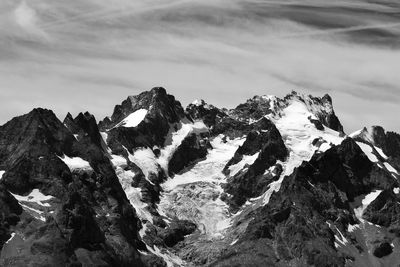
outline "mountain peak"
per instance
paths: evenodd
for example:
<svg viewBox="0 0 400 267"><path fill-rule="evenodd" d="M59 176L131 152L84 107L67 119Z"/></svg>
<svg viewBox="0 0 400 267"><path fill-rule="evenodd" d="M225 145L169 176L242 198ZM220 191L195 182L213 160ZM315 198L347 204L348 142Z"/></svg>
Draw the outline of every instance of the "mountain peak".
<svg viewBox="0 0 400 267"><path fill-rule="evenodd" d="M179 101L175 100L174 96L168 94L164 87L156 87L148 91L143 92L137 95L130 96L119 105L115 105L114 111L111 117L105 119L99 123L100 129L110 129L117 125L131 114L139 110L146 110L146 117L154 117L158 114L163 116L168 119L171 123L179 120L184 117L184 111Z"/></svg>
<svg viewBox="0 0 400 267"><path fill-rule="evenodd" d="M206 104L206 102L202 99L198 99L194 100L191 104L197 106L202 106Z"/></svg>
<svg viewBox="0 0 400 267"><path fill-rule="evenodd" d="M308 111L314 115L316 119L320 121L320 123L330 128L339 132L343 132L343 127L335 114L330 96L326 94L322 97L315 97L311 95L306 95L293 91L288 94L282 99L275 96L269 95L255 96L244 103L239 105L234 109L230 111L230 114L242 120L256 121L267 115L277 117L281 116L282 111L289 106L295 101L302 103Z"/></svg>
<svg viewBox="0 0 400 267"><path fill-rule="evenodd" d="M348 135L352 138L361 141L370 142L371 144L375 144L379 143L383 136L385 136L385 131L383 127L379 126L368 126L370 127L365 127L350 134Z"/></svg>
<svg viewBox="0 0 400 267"><path fill-rule="evenodd" d="M24 115L14 118L1 127L0 125L0 169L4 166L12 167L16 164L31 161L37 161L38 158L44 155L51 155L55 157L55 155L72 154L73 146L75 139L72 134L56 116L51 110L39 108L35 108L30 112Z"/></svg>

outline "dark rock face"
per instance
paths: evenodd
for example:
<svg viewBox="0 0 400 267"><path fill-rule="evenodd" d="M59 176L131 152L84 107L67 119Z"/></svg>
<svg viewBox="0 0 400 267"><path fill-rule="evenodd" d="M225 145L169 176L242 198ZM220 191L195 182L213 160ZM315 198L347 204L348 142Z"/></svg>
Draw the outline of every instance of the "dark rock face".
<svg viewBox="0 0 400 267"><path fill-rule="evenodd" d="M272 195L268 204L249 215L254 219L250 221L245 232L233 248L228 248L221 258L211 266L227 266L238 260L245 266L252 264L259 264L263 262L269 262L270 266L313 266L344 266L345 260L335 249L333 243L335 237L325 221L342 218L339 224L348 222L352 217L339 209L347 206L347 201L336 187L332 184L327 188L315 185L315 188L307 182L308 174L301 166L291 177L286 177L279 192ZM254 251L263 251L264 254L260 254L255 257L249 257ZM234 226L238 226L243 222L239 220ZM275 253L267 253L271 250Z"/></svg>
<svg viewBox="0 0 400 267"><path fill-rule="evenodd" d="M7 225L12 225L22 233L28 241L24 242L19 256L5 255L0 261L1 266L21 266L28 264L42 266L46 262L51 265L80 264L85 262L91 266L124 266L129 265L142 266L145 259L139 254L138 249L145 251L146 248L138 236L138 232L141 226L134 209L127 200L112 166L102 147L101 140L94 117L89 114L81 114L73 121L69 115L66 120L67 124L73 132L78 134L78 142L70 131L60 122L50 110L35 109L30 113L12 120L0 128L0 164L6 171L1 180L3 211L4 217L1 221L2 239L2 245L10 233ZM42 222L30 216L27 207L23 212L17 201L5 189L18 194L25 194L37 188L45 194L53 196L58 200L52 204L53 214L46 213L46 222ZM64 155L83 158L91 164L94 172L72 172L60 158ZM99 211L106 212L109 216L99 215ZM89 260L97 257L99 260ZM39 206L35 209L44 209Z"/></svg>
<svg viewBox="0 0 400 267"><path fill-rule="evenodd" d="M150 113L162 115L171 123L178 121L183 115L183 109L178 101L176 101L174 96L168 95L165 89L161 87L156 87L151 90L144 92L136 96L131 96L126 99L121 105L117 105L114 109L114 111L110 119L112 123L109 125L104 121L99 123L101 130L110 128L116 125L128 115L141 108L148 109Z"/></svg>
<svg viewBox="0 0 400 267"><path fill-rule="evenodd" d="M377 145L382 148L384 153L388 156L389 156L388 162L398 169L400 168L400 135L394 132L388 132L387 131L385 135L382 134L382 130L379 128L375 128L377 129L375 133L374 134L374 139L377 140Z"/></svg>
<svg viewBox="0 0 400 267"><path fill-rule="evenodd" d="M44 109L35 109L27 114L13 119L4 125L0 127L0 168L5 169L8 165L13 165L16 161L24 156L33 157L39 157L47 154L53 152L60 156L63 153L71 154L72 146L75 139L73 136L56 117L52 111Z"/></svg>
<svg viewBox="0 0 400 267"><path fill-rule="evenodd" d="M331 97L327 94L321 98L309 96L309 98L306 102L306 104L310 105L312 107L316 107L320 106L327 107L329 108L316 110L315 113L318 118L321 122L324 125L332 129L343 133L343 127L335 113L332 106L332 101Z"/></svg>
<svg viewBox="0 0 400 267"><path fill-rule="evenodd" d="M393 248L392 247L388 242L385 242L380 244L374 249L373 253L375 257L381 258L391 254L393 252Z"/></svg>
<svg viewBox="0 0 400 267"><path fill-rule="evenodd" d="M64 193L61 185L64 181L69 179L67 166L57 157L66 154L71 156L75 155L73 150L73 146L76 141L74 137L56 117L52 111L43 109L35 109L30 113L13 119L4 125L0 127L0 168L7 170L1 182L13 191L21 194L26 193L31 189L35 187L42 187L53 194L63 195Z"/></svg>
<svg viewBox="0 0 400 267"><path fill-rule="evenodd" d="M196 120L201 120L209 127L215 127L216 124L221 121L221 119L228 116L224 111L219 109L212 105L208 104L206 104L204 100L202 100L198 103L194 104L193 103L188 105L186 109L186 111L190 116L192 118Z"/></svg>
<svg viewBox="0 0 400 267"><path fill-rule="evenodd" d="M207 154L207 149L211 146L207 139L201 139L197 134L193 133L186 137L178 148L174 153L168 164L168 169L170 177L174 174L178 173L188 166L193 162L199 159L204 158Z"/></svg>
<svg viewBox="0 0 400 267"><path fill-rule="evenodd" d="M178 243L178 242L183 241L185 236L190 234L194 232L197 228L196 226L197 225L192 222L183 220L184 221L177 221L172 223L165 231L161 236L166 246L171 247L172 247Z"/></svg>
<svg viewBox="0 0 400 267"><path fill-rule="evenodd" d="M273 109L271 109L272 104L275 100L268 97L258 96L253 97L255 98L249 99L245 103L238 105L235 109L231 111L231 114L235 117L236 117L249 120L249 119L258 120L267 115L273 112Z"/></svg>
<svg viewBox="0 0 400 267"><path fill-rule="evenodd" d="M237 120L231 117L225 117L220 120L211 130L211 132L212 136L216 136L220 134L223 134L228 137L232 139L243 136L250 132L253 128L246 122L242 122L244 121Z"/></svg>
<svg viewBox="0 0 400 267"><path fill-rule="evenodd" d="M397 197L390 191L398 184L389 174L372 164L353 140L347 139L340 145L332 148L321 154L316 154L309 162L305 162L289 176L284 178L280 190L272 194L267 205L236 221L233 227L238 227L250 217L253 218L237 243L224 251L223 255L210 266L228 266L239 260L245 266L262 262L258 257L248 257L252 252L260 250L265 251L264 258L264 262L269 262L270 266L287 266L292 264L296 266L345 266L346 256L338 252L334 245L334 233L331 226L336 227L344 233L349 224L355 224L354 212L350 205L354 198L362 194L369 193L372 188L386 189L367 209L364 216L368 221L387 226L391 223L397 221L398 207L393 205ZM382 254L390 253L387 245L383 245ZM266 251L275 251L269 255ZM386 199L392 198L392 202Z"/></svg>
<svg viewBox="0 0 400 267"><path fill-rule="evenodd" d="M168 95L164 88L157 87L147 92L142 93L137 96L128 97L122 104L116 106L110 120L104 120L98 125L102 131L108 130L108 144L114 154L122 154L124 151L124 147L130 151L139 147L152 147L156 146L163 147L165 139L171 129L171 125L176 124L186 117L183 109L181 105L172 95ZM135 127L114 127L130 114L140 109L145 109L148 111L144 120Z"/></svg>
<svg viewBox="0 0 400 267"><path fill-rule="evenodd" d="M233 138L240 137L248 133L252 128L252 126L249 126L248 122L237 117L232 116L228 115L229 111L223 109L219 109L211 105L207 104L203 100L197 104L191 104L185 109L189 116L195 120L202 120L210 129L210 136L216 136L220 134L224 134L228 137Z"/></svg>
<svg viewBox="0 0 400 267"><path fill-rule="evenodd" d="M83 113L79 113L75 119L72 119L72 115L68 114L64 121L64 125L74 134L76 135L79 142L86 143L92 143L100 148L104 148L104 142L100 134L98 126L96 120L94 116L88 112ZM87 141L85 140L82 141L82 139L88 139Z"/></svg>
<svg viewBox="0 0 400 267"><path fill-rule="evenodd" d="M364 212L363 217L374 224L386 227L392 232L400 236L400 210L399 197L390 190L383 190L379 195L367 208Z"/></svg>
<svg viewBox="0 0 400 267"><path fill-rule="evenodd" d="M317 129L322 131L323 129L324 131L324 127L322 123L321 122L321 121L313 119L310 117L309 118L310 122L314 124Z"/></svg>
<svg viewBox="0 0 400 267"><path fill-rule="evenodd" d="M397 183L389 174L369 161L367 157L355 142L350 138L348 138L343 141L341 145L332 148L320 155L315 155L309 163L320 171L313 176L313 182L332 182L339 189L346 193L347 197L351 200L356 196L370 192L372 188L377 188L388 189L392 188Z"/></svg>
<svg viewBox="0 0 400 267"><path fill-rule="evenodd" d="M274 125L268 120L264 118L255 125L256 130L259 126L260 131L254 131L248 134L246 140L243 145L239 147L234 156L228 163L225 168L225 172L228 172L228 167L241 161L244 155L254 155L257 151L261 151L253 164L248 166L247 170L240 172L229 178L227 183L224 186L225 191L233 196L228 201L234 208L243 205L248 198L250 198L258 196L267 189L269 183L270 183L280 175L280 172L264 174L267 169L275 165L278 160L284 161L288 154L288 152L283 142L281 135Z"/></svg>
<svg viewBox="0 0 400 267"><path fill-rule="evenodd" d="M8 192L4 186L0 184L0 215L1 213L0 222L0 251L6 241L11 237L10 230L10 226L16 225L20 219L19 220L19 216L22 212L22 209L17 200Z"/></svg>
<svg viewBox="0 0 400 267"><path fill-rule="evenodd" d="M248 133L245 142L238 149L235 153L234 157L229 161L224 169L224 172L227 172L227 169L232 165L236 164L241 161L244 155L249 155L249 156L253 155L261 150L264 144L268 142L272 135L276 135L277 139L281 138L279 133L274 124L269 120L264 118L259 121L253 124L252 123L253 130ZM268 132L272 130L269 134Z"/></svg>

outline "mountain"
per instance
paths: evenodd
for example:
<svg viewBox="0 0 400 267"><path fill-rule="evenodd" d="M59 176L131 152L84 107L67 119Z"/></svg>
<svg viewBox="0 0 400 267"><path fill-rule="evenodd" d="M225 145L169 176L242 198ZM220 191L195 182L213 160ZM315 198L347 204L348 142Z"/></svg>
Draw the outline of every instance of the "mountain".
<svg viewBox="0 0 400 267"><path fill-rule="evenodd" d="M98 122L90 112L79 113L75 118L69 112L62 123L51 110L38 108L25 115L14 118L0 127L0 266L302 266L394 266L400 262L400 174L400 135L377 126L368 127L347 135L334 111L331 96L315 97L292 92L283 98L267 95L254 97L232 109L219 108L198 99L185 108L163 88L157 87L136 96L131 96L115 107L111 115Z"/></svg>

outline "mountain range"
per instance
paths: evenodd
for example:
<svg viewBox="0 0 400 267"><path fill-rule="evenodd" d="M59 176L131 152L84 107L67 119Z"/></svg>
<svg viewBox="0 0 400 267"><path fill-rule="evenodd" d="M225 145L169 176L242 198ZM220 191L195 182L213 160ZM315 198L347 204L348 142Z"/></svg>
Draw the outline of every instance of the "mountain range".
<svg viewBox="0 0 400 267"><path fill-rule="evenodd" d="M134 96L130 96L115 107L111 115L99 121L89 112L81 113L74 117L69 113L61 122L51 110L37 108L26 114L12 119L0 127L0 266L269 266L398 266L400 262L400 135L377 126L367 127L348 135L334 112L331 96L315 97L292 92L283 98L267 95L254 97L232 109L219 108L199 99L185 107L163 88L158 87Z"/></svg>

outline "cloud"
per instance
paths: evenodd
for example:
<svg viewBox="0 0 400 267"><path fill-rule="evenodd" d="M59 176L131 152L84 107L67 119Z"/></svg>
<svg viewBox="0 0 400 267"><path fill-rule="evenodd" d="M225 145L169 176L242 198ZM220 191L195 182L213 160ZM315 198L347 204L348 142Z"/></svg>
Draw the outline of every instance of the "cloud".
<svg viewBox="0 0 400 267"><path fill-rule="evenodd" d="M0 28L0 67L0 90L3 94L2 99L12 100L21 103L0 107L0 121L4 121L34 105L53 107L61 117L68 111L91 110L98 118L111 114L113 106L128 96L155 86L164 86L185 104L196 98L203 98L218 105L232 107L257 94L273 94L281 96L293 90L320 95L327 93L332 94L342 120L349 131L371 124L382 124L391 129L400 131L399 127L391 115L400 111L397 104L400 99L399 52L400 25L395 15L400 9L399 5L360 0L327 2L322 0L294 1L217 0L142 0L138 1L118 0L85 0L44 2L39 0L20 2L6 0L0 4L0 24L8 26Z"/></svg>

